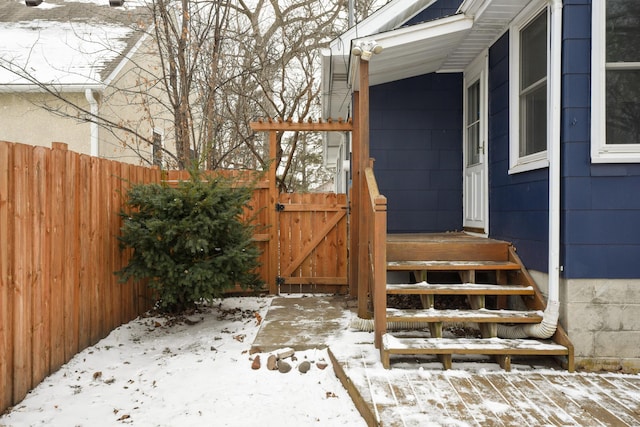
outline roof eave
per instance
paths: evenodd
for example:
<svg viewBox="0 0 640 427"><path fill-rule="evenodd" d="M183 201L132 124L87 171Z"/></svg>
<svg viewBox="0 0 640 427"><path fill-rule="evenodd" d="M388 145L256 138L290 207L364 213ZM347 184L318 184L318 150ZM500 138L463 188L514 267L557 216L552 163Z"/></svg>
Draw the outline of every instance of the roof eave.
<svg viewBox="0 0 640 427"><path fill-rule="evenodd" d="M439 40L444 43L443 50L447 52L453 51L459 41L473 26L473 19L463 14L458 14L436 20L377 34L373 37L363 37L353 40L354 44L375 39L375 43L383 47L382 53L371 58L371 70L374 74L376 65L383 68L385 63L391 63L391 67L400 67L406 70L411 68L409 55L414 56L420 52L411 53L411 48L424 45L426 40ZM356 91L358 87L357 77L359 60L351 53L349 59L349 82ZM429 67L416 68L416 72L430 72L439 71L439 66L433 65ZM396 79L392 76L372 80L371 84L373 85ZM440 64L446 59L446 55L441 57L431 62ZM398 54L402 55L402 61L398 61ZM424 63L424 59L416 58L415 59ZM453 45L448 47L447 42Z"/></svg>
<svg viewBox="0 0 640 427"><path fill-rule="evenodd" d="M129 50L125 52L122 58L115 67L111 73L107 77L104 81L105 86L108 86L119 74L131 59L135 55L142 45L147 39L149 33L145 31L138 39L133 46ZM149 31L153 31L152 27Z"/></svg>
<svg viewBox="0 0 640 427"><path fill-rule="evenodd" d="M87 89L102 92L106 86L102 83L82 84L81 83L75 84L57 84L53 83L43 84L33 84L30 83L26 84L0 84L0 93L47 93L52 91L58 93L84 93Z"/></svg>

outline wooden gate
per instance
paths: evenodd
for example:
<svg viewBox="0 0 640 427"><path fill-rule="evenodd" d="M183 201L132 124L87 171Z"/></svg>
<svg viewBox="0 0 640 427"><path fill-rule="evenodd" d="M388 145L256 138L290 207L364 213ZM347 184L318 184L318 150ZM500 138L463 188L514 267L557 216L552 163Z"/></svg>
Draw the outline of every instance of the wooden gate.
<svg viewBox="0 0 640 427"><path fill-rule="evenodd" d="M347 203L346 194L322 193L284 193L279 195L279 202L276 206L279 244L278 253L278 274L276 282L280 292L287 293L307 292L312 293L348 293L347 268Z"/></svg>
<svg viewBox="0 0 640 427"><path fill-rule="evenodd" d="M315 122L310 119L297 121L269 118L250 123L251 130L268 132L270 165L268 173L269 201L276 205L276 209L270 209L267 224L278 224L269 228L268 243L269 252L268 267L264 270L268 272L269 292L335 292L344 293L348 292L347 266L347 244L346 194L321 193L299 194L294 193L278 194L276 185L277 177L277 137L279 132L353 132L353 124L351 120L344 121L341 119ZM273 274L276 270L275 281Z"/></svg>

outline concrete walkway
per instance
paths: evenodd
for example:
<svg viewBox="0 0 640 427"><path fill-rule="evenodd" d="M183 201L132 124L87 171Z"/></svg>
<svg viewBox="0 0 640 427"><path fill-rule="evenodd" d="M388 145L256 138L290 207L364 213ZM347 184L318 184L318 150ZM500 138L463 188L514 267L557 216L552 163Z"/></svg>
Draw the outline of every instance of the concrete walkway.
<svg viewBox="0 0 640 427"><path fill-rule="evenodd" d="M640 375L577 373L570 374L565 371L552 369L547 365L536 365L527 360L512 364L512 372L505 372L488 358L454 358L453 370L445 371L437 360L428 358L407 358L394 361L390 370L384 369L379 359L379 351L373 347L373 333L349 330L349 321L355 315L347 298L338 296L275 297L252 346L266 352L288 347L298 350L329 347L335 371L369 426L589 426L640 426Z"/></svg>
<svg viewBox="0 0 640 427"><path fill-rule="evenodd" d="M315 348L326 348L330 338L335 336L345 329L345 316L349 317L348 298L344 296L293 296L275 297L268 311L267 316L263 319L260 329L252 346L253 350L268 352L287 347L300 351Z"/></svg>

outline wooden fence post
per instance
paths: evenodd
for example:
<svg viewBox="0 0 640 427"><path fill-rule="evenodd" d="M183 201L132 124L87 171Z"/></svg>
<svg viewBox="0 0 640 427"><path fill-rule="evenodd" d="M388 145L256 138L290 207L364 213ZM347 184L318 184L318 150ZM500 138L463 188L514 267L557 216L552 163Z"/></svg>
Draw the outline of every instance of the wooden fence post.
<svg viewBox="0 0 640 427"><path fill-rule="evenodd" d="M273 130L269 132L269 157L270 161L269 168L269 204L268 208L269 212L269 241L268 245L269 255L269 266L268 270L269 284L269 290L270 294L277 294L279 291L277 282L278 270L278 232L276 204L279 202L277 180L277 132Z"/></svg>

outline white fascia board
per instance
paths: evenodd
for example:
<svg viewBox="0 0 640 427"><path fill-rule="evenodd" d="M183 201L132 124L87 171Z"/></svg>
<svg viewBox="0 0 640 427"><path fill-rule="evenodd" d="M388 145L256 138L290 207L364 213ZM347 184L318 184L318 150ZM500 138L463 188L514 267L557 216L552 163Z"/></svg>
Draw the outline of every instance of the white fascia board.
<svg viewBox="0 0 640 427"><path fill-rule="evenodd" d="M349 54L343 49L348 49L351 45L351 41L357 38L392 30L405 23L422 11L437 1L435 0L394 0L379 9L364 20L349 29L330 44L332 51L336 53Z"/></svg>
<svg viewBox="0 0 640 427"><path fill-rule="evenodd" d="M401 28L383 33L377 34L373 37L364 37L354 40L354 43L373 39L385 49L404 45L416 42L424 41L441 36L467 30L472 27L474 20L462 14L459 14L416 25Z"/></svg>

